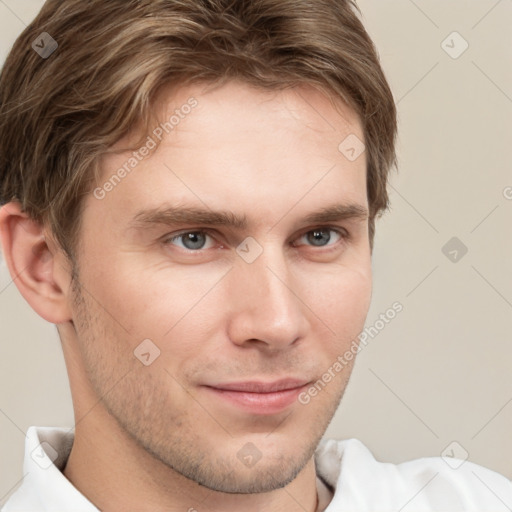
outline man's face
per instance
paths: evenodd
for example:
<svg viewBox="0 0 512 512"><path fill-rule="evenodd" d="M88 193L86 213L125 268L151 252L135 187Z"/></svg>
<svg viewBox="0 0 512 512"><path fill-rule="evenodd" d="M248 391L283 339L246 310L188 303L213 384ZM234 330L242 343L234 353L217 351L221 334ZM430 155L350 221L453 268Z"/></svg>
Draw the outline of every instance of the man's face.
<svg viewBox="0 0 512 512"><path fill-rule="evenodd" d="M338 372L306 405L295 399L293 403L272 409L237 403L206 386L245 381L269 382L292 376L313 384L322 378L362 331L371 296L371 265L367 218L355 215L322 223L305 221L307 215L338 204L368 209L364 153L352 162L337 147L351 133L363 140L363 132L356 115L345 106L342 117L325 96L307 87L283 92L263 92L232 82L211 91L197 85L185 88L162 103L161 117L167 119L193 96L198 102L155 150L100 199L91 194L84 203L78 282L72 307L76 349L98 398L131 438L161 462L206 487L225 492L256 493L281 488L295 478L311 458L343 395L353 364ZM166 209L188 207L212 212L227 211L246 219L246 227L171 220ZM110 155L102 160L103 185L132 154ZM246 457L261 458L253 465Z"/></svg>

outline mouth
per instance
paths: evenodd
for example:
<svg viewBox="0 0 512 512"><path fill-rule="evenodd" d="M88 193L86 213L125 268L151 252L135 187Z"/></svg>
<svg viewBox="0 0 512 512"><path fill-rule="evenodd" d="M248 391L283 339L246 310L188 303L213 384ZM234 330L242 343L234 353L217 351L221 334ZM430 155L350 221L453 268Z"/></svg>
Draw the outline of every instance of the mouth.
<svg viewBox="0 0 512 512"><path fill-rule="evenodd" d="M267 415L276 414L282 412L291 406L296 401L298 396L310 383L309 381L288 378L272 382L264 382L258 381L227 383L203 386L210 396L231 407L235 407L252 414Z"/></svg>

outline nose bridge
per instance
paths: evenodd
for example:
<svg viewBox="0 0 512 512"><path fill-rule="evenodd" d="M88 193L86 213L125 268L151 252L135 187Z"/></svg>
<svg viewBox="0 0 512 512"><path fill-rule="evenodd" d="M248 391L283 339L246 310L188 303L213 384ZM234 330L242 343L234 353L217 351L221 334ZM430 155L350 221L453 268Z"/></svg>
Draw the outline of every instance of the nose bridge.
<svg viewBox="0 0 512 512"><path fill-rule="evenodd" d="M250 340L260 340L270 345L281 346L292 343L299 337L304 335L306 323L299 290L295 290L296 282L292 279L286 256L278 245L269 243L262 252L253 262L249 263L242 257L236 261L232 278L234 282L233 287L232 301L231 336L234 341L240 343Z"/></svg>

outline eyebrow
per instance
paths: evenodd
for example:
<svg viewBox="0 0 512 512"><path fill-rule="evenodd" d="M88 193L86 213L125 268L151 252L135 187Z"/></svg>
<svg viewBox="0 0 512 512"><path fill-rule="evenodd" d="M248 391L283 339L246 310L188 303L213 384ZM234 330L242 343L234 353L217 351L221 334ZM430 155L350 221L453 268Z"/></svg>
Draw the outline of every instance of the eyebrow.
<svg viewBox="0 0 512 512"><path fill-rule="evenodd" d="M137 229L146 229L154 225L160 224L165 225L194 224L206 226L224 226L239 230L246 230L249 224L246 215L239 215L227 210L211 210L194 207L167 206L142 210L135 215L129 227ZM350 219L363 220L367 219L369 215L367 208L358 204L336 204L328 206L304 216L300 221L309 224L317 224Z"/></svg>

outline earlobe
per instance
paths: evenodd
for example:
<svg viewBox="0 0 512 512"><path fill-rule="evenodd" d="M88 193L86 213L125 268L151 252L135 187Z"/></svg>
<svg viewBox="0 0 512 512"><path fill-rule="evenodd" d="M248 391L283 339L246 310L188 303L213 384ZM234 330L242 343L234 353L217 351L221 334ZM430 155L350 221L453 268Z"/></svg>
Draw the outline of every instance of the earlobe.
<svg viewBox="0 0 512 512"><path fill-rule="evenodd" d="M71 320L71 312L68 304L69 298L68 293L70 280L70 274L66 267L66 259L62 252L56 250L54 244L49 244L45 236L45 230L42 224L31 219L27 213L23 212L19 203L11 202L0 208L0 239L4 256L8 266L13 281L22 295L29 304L41 317L50 322L56 324L67 322Z"/></svg>

